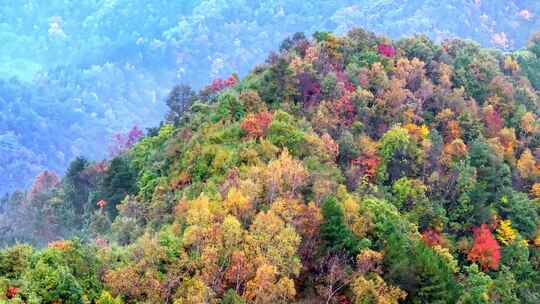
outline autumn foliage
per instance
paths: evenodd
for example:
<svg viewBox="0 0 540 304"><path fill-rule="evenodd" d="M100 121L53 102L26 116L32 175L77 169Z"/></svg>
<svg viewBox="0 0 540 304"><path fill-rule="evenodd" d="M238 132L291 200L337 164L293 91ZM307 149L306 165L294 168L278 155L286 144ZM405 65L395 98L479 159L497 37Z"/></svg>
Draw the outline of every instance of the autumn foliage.
<svg viewBox="0 0 540 304"><path fill-rule="evenodd" d="M117 133L112 135L113 142L109 148L111 156L115 156L118 155L126 151L130 148L136 143L144 136L144 132L135 124L126 134L121 133Z"/></svg>
<svg viewBox="0 0 540 304"><path fill-rule="evenodd" d="M447 241L445 239L441 234L441 233L433 229L428 229L422 233L422 239L429 247L439 246L443 247L447 245Z"/></svg>
<svg viewBox="0 0 540 304"><path fill-rule="evenodd" d="M471 249L468 254L468 258L471 262L475 262L479 264L482 269L487 270L491 269L496 270L498 269L501 256L499 244L497 242L494 238L491 232L486 224L482 224L481 226L474 228L474 238L473 245Z"/></svg>
<svg viewBox="0 0 540 304"><path fill-rule="evenodd" d="M538 256L540 245L540 129L535 122L540 98L524 72L522 61L535 57L531 54L498 54L462 40L446 40L440 45L421 35L394 41L357 29L341 37L325 32L316 32L312 40L298 33L244 79L217 80L197 93L185 90L186 108L158 128L148 130L146 137L136 130L126 134L114 159L99 162L76 159L62 180L47 171L37 178L30 194L17 193L0 201L0 218L10 224L0 227L6 243L28 235L41 240L41 250L18 245L0 250L0 287L18 286L17 299L37 299L35 303L158 303L175 304L194 303L277 304L292 303L536 303L540 295L534 279L540 275Z"/></svg>
<svg viewBox="0 0 540 304"><path fill-rule="evenodd" d="M29 193L29 199L31 200L37 195L41 193L51 189L57 186L60 182L60 180L56 174L52 172L46 170L36 177Z"/></svg>
<svg viewBox="0 0 540 304"><path fill-rule="evenodd" d="M272 121L272 114L268 112L259 112L261 113L251 114L245 118L241 125L241 127L246 133L248 137L253 138L257 138L262 137L265 133L269 126Z"/></svg>
<svg viewBox="0 0 540 304"><path fill-rule="evenodd" d="M236 84L238 80L237 80L236 76L232 75L227 78L228 79L223 79L219 78L212 81L212 82L208 87L209 91L213 93L216 93L224 89L235 85Z"/></svg>
<svg viewBox="0 0 540 304"><path fill-rule="evenodd" d="M357 167L361 175L365 177L367 180L371 180L375 178L378 166L381 160L377 157L371 156L372 157L366 156L362 156L352 161L351 164L353 167Z"/></svg>
<svg viewBox="0 0 540 304"><path fill-rule="evenodd" d="M6 298L9 299L13 299L18 294L19 290L17 287L9 286L11 287L8 287L5 293Z"/></svg>
<svg viewBox="0 0 540 304"><path fill-rule="evenodd" d="M50 248L53 248L61 251L65 251L69 250L73 248L73 245L71 241L67 241L61 240L59 241L55 241L48 244L49 249Z"/></svg>
<svg viewBox="0 0 540 304"><path fill-rule="evenodd" d="M99 200L96 204L98 208L102 209L106 207L107 203L105 200Z"/></svg>
<svg viewBox="0 0 540 304"><path fill-rule="evenodd" d="M378 49L379 54L380 54L386 57L394 57L396 54L396 52L393 46L386 44L379 44Z"/></svg>

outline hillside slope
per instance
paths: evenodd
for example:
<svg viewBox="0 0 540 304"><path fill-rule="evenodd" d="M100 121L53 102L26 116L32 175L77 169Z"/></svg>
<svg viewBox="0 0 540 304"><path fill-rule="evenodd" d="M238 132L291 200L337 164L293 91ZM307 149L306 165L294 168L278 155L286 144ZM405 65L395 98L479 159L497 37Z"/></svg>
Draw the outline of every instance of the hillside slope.
<svg viewBox="0 0 540 304"><path fill-rule="evenodd" d="M197 93L179 85L169 93L167 122L141 139L134 133L126 142L125 151L108 162L94 163L79 159L71 164L64 180L44 171L27 193L17 193L2 203L2 240L7 243L25 240L48 246L42 250L19 244L0 252L0 280L7 302L50 303L255 303L538 303L540 299L540 243L539 216L540 184L539 97L531 81L537 77L540 40L533 36L529 48L509 55L471 43L454 39L437 44L422 36L393 41L356 28L342 37L318 31L311 40L300 33L283 42L281 50L240 80L234 76L212 83Z"/></svg>

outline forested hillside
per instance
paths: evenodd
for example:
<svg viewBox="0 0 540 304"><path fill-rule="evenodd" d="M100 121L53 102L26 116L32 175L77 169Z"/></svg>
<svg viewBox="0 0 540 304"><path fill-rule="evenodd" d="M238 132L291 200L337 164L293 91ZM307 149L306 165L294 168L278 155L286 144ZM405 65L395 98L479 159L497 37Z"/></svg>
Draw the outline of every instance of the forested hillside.
<svg viewBox="0 0 540 304"><path fill-rule="evenodd" d="M306 1L188 0L177 1L109 0L50 1L29 0L11 1L3 0L0 6L0 151L0 194L24 186L42 170L48 169L60 174L75 157L82 155L95 160L109 156L107 147L113 134L127 131L134 125L144 128L156 125L164 114L166 93L174 83L184 83L198 89L215 79L224 78L233 73L244 76L253 65L263 62L268 52L277 49L282 40L298 31L310 34L316 31L344 32L356 25L395 37L423 32L436 41L455 36L474 39L484 46L512 50L523 47L534 29L539 27L540 4L536 1L498 0L491 1L363 0Z"/></svg>
<svg viewBox="0 0 540 304"><path fill-rule="evenodd" d="M243 79L234 75L211 83L196 93L182 84L173 88L166 99L170 109L161 125L143 135L139 128L119 137L114 159L97 163L80 158L71 163L63 179L44 171L26 193L18 192L2 201L1 230L3 243L32 242L36 247L19 244L0 251L0 294L7 303L364 303L538 303L540 299L540 137L538 89L540 37L533 35L527 49L507 54L458 39L435 43L424 36L393 40L358 29L341 36L319 31L310 38L296 33Z"/></svg>

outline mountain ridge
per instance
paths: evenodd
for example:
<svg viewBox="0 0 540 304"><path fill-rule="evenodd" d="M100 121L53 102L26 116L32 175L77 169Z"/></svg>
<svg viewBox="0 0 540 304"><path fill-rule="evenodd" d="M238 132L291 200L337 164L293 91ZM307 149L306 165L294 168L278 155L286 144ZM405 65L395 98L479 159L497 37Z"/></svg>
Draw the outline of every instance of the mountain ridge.
<svg viewBox="0 0 540 304"><path fill-rule="evenodd" d="M136 124L142 129L158 124L166 110L164 102L168 89L176 83L188 83L198 90L213 79L228 77L232 72L244 77L255 63L263 63L267 53L278 48L281 41L296 32L306 32L309 36L316 31L346 32L355 25L395 38L423 33L439 42L448 38L458 37L473 39L485 47L494 47L509 51L524 47L533 30L540 26L540 6L537 1L473 1L465 0L440 2L423 0L395 1L360 1L346 0L324 1L223 1L203 0L163 1L123 0L105 1L83 0L77 2L26 0L11 3L0 8L0 41L4 42L0 55L0 138L16 148L1 150L0 169L0 194L30 187L29 181L46 169L60 173L79 155L97 161L108 156L106 147L115 133L127 132ZM19 81L10 81L13 75Z"/></svg>

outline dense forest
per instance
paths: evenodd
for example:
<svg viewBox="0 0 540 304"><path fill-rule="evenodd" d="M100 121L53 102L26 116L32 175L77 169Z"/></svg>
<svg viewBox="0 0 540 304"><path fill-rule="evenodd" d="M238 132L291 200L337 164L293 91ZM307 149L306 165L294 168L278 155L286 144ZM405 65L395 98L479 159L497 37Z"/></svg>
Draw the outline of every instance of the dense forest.
<svg viewBox="0 0 540 304"><path fill-rule="evenodd" d="M507 51L524 47L533 30L540 27L540 2L533 0L494 0L490 1L470 0L439 1L419 0L355 0L311 1L185 0L179 1L153 0L81 0L77 1L55 0L2 0L0 7L0 153L0 194L30 185L29 181L46 168L60 174L75 157L82 156L95 160L110 156L108 147L112 136L127 132L135 125L143 129L157 125L167 110L164 101L169 88L178 83L187 83L198 90L213 79L224 78L233 73L244 77L254 65L263 62L268 52L278 48L281 41L296 32L306 32L309 36L316 31L346 32L353 26L360 26L395 38L422 32L437 42L453 37L473 39L482 45Z"/></svg>
<svg viewBox="0 0 540 304"><path fill-rule="evenodd" d="M160 125L145 132L136 127L117 137L111 160L99 162L78 158L71 163L63 179L48 170L40 174L27 192L16 192L2 200L1 239L6 246L0 253L0 295L5 303L262 303L540 303L540 125L537 118L540 113L540 35L533 35L526 49L510 53L484 48L470 41L450 39L437 43L422 35L394 40L355 28L344 35L316 31L311 37L298 33L284 40L278 49L243 78L233 74L216 80L196 91L185 85L176 85L167 96L168 112Z"/></svg>

